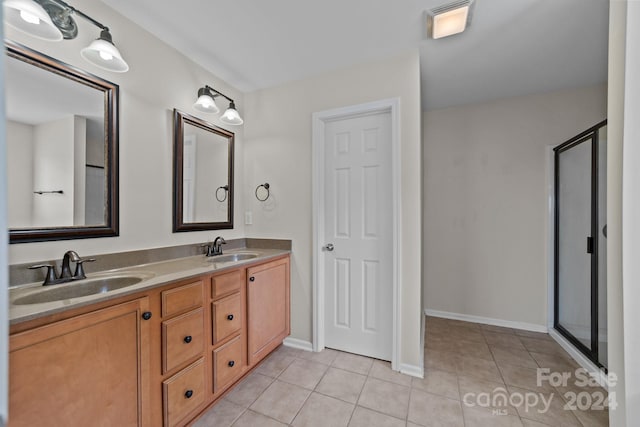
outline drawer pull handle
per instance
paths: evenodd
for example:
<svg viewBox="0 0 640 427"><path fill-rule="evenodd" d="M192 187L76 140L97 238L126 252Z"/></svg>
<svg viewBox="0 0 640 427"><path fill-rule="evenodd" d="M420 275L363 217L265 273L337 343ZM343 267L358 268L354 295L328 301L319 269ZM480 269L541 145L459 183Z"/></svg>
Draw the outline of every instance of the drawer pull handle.
<svg viewBox="0 0 640 427"><path fill-rule="evenodd" d="M255 277L251 276L249 279L250 282L254 282L255 281Z"/></svg>
<svg viewBox="0 0 640 427"><path fill-rule="evenodd" d="M147 320L151 319L152 315L152 313L148 311L142 314L142 318L145 320Z"/></svg>
<svg viewBox="0 0 640 427"><path fill-rule="evenodd" d="M188 344L189 342L190 344L192 340L192 336L187 336L184 338L184 342Z"/></svg>
<svg viewBox="0 0 640 427"><path fill-rule="evenodd" d="M193 395L193 391L191 390L187 390L185 393L185 397L188 399L192 397Z"/></svg>
<svg viewBox="0 0 640 427"><path fill-rule="evenodd" d="M235 364L236 363L232 360L228 362L228 366L231 367L233 367Z"/></svg>
<svg viewBox="0 0 640 427"><path fill-rule="evenodd" d="M234 319L234 315L233 314L230 314L227 316L227 320L232 321Z"/></svg>

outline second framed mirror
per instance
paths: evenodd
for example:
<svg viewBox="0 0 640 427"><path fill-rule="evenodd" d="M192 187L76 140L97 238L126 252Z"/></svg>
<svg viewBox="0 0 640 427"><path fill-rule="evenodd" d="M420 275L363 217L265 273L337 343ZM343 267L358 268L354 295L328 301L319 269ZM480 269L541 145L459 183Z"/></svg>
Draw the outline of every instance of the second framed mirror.
<svg viewBox="0 0 640 427"><path fill-rule="evenodd" d="M226 229L233 229L233 195L234 133L178 110L174 110L174 193L173 232Z"/></svg>

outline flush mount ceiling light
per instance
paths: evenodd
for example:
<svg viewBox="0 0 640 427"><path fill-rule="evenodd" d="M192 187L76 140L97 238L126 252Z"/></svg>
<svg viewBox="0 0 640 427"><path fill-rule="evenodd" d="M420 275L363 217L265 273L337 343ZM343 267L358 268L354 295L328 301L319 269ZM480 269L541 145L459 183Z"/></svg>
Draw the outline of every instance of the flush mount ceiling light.
<svg viewBox="0 0 640 427"><path fill-rule="evenodd" d="M197 110L201 112L215 114L220 111L215 102L215 98L219 95L229 101L229 106L220 118L223 123L231 125L243 125L243 120L236 109L234 100L230 98L222 93L207 85L206 85L198 90L198 97L193 107Z"/></svg>
<svg viewBox="0 0 640 427"><path fill-rule="evenodd" d="M474 4L473 0L462 0L456 2L440 6L427 12L427 28L428 36L434 39L438 39L460 33L470 26L472 15L472 9Z"/></svg>
<svg viewBox="0 0 640 427"><path fill-rule="evenodd" d="M99 22L70 5L61 0L4 0L3 4L6 23L12 27L31 36L50 41L54 41L74 39L78 33L77 24L71 15L80 16L101 30L100 37L81 51L81 56L86 60L94 65L109 71L118 72L128 72L129 66L113 43L111 35L108 28Z"/></svg>

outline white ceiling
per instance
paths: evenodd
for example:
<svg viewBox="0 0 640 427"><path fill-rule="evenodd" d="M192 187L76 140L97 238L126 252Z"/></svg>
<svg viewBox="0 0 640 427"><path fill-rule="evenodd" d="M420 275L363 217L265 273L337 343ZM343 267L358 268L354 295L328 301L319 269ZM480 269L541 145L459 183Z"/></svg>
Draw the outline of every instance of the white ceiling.
<svg viewBox="0 0 640 427"><path fill-rule="evenodd" d="M428 40L425 35L424 11L449 2L445 0L254 0L192 0L185 2L148 0L101 0L240 90L248 92L277 85L355 64L389 57L411 49L420 50L423 109L440 108L506 97L589 85L605 82L607 70L608 0L476 0L472 25L465 33L440 40ZM119 40L119 46L126 56L126 40Z"/></svg>

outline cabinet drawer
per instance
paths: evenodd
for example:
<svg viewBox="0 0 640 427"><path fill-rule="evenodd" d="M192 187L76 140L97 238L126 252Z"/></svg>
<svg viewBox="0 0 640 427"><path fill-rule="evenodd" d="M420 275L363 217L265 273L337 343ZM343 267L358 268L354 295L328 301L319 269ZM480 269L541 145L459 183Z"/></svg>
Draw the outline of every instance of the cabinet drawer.
<svg viewBox="0 0 640 427"><path fill-rule="evenodd" d="M175 368L201 354L204 350L204 322L203 309L201 308L162 322L162 332L163 374Z"/></svg>
<svg viewBox="0 0 640 427"><path fill-rule="evenodd" d="M239 269L227 273L215 276L212 279L212 296L214 300L219 297L239 290L245 279L245 274L244 269Z"/></svg>
<svg viewBox="0 0 640 427"><path fill-rule="evenodd" d="M240 330L242 322L241 317L241 303L240 292L227 297L213 302L212 317L213 342L214 344Z"/></svg>
<svg viewBox="0 0 640 427"><path fill-rule="evenodd" d="M194 363L163 382L163 411L164 427L177 426L184 417L204 403L205 399L205 368L203 358Z"/></svg>
<svg viewBox="0 0 640 427"><path fill-rule="evenodd" d="M191 309L203 306L203 281L199 281L162 292L162 316L165 317L169 316Z"/></svg>
<svg viewBox="0 0 640 427"><path fill-rule="evenodd" d="M241 374L243 365L242 356L242 345L241 336L238 336L223 346L214 351L214 392L217 392L226 386L240 374Z"/></svg>

